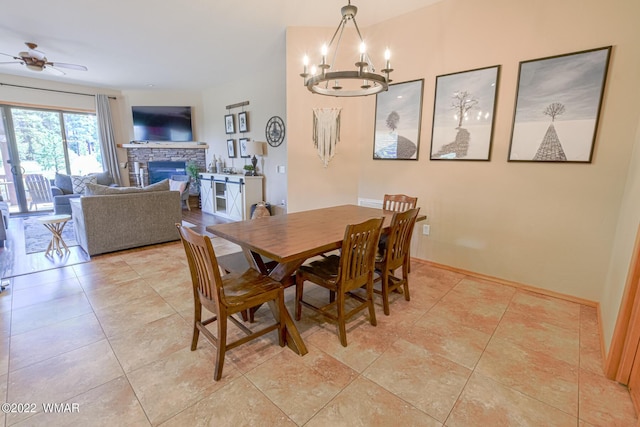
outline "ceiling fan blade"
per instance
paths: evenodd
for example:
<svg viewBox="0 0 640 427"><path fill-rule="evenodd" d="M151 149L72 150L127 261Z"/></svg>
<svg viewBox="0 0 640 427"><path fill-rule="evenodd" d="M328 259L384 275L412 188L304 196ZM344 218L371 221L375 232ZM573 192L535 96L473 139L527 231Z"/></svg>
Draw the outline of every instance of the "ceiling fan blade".
<svg viewBox="0 0 640 427"><path fill-rule="evenodd" d="M0 55L8 56L14 59L20 59L20 58L10 54L2 53L0 51Z"/></svg>
<svg viewBox="0 0 640 427"><path fill-rule="evenodd" d="M53 63L54 62L48 62L47 65L49 65L53 67L63 68L82 71L86 71L89 69L85 66L75 64L61 63L57 62Z"/></svg>
<svg viewBox="0 0 640 427"><path fill-rule="evenodd" d="M0 65L11 64L23 64L23 62L19 61L11 61L9 62L0 62Z"/></svg>
<svg viewBox="0 0 640 427"><path fill-rule="evenodd" d="M48 64L48 66L44 69L54 71L62 75L66 75L67 74L63 71L50 64Z"/></svg>

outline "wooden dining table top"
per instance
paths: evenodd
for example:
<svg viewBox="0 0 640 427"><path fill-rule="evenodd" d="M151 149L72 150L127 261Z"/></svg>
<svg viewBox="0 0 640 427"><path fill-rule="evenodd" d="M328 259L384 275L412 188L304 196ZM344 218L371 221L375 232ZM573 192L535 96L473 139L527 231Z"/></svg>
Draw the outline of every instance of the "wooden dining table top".
<svg viewBox="0 0 640 427"><path fill-rule="evenodd" d="M207 231L257 253L265 256L279 263L284 263L299 259L304 259L339 248L343 241L346 225L360 223L372 218L384 217L383 228L389 228L394 212L385 210L354 205L342 205L330 207L254 219L245 221L214 225L206 227ZM423 214L418 219L426 219Z"/></svg>

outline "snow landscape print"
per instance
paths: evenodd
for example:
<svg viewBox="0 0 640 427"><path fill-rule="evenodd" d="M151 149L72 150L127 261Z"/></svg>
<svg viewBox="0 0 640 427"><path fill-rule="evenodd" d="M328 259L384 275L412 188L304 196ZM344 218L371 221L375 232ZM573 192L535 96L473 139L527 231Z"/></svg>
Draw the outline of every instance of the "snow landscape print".
<svg viewBox="0 0 640 427"><path fill-rule="evenodd" d="M489 160L495 109L495 103L500 66L494 66L485 68L439 76L436 79L436 86L434 106L434 114L431 147L431 159L436 160L444 159L449 160Z"/></svg>
<svg viewBox="0 0 640 427"><path fill-rule="evenodd" d="M390 85L388 91L376 94L376 114L373 159L394 159L417 160L419 143L423 85L424 79Z"/></svg>
<svg viewBox="0 0 640 427"><path fill-rule="evenodd" d="M591 162L598 120L606 77L611 47L598 49L536 60L521 62L509 161L578 162Z"/></svg>

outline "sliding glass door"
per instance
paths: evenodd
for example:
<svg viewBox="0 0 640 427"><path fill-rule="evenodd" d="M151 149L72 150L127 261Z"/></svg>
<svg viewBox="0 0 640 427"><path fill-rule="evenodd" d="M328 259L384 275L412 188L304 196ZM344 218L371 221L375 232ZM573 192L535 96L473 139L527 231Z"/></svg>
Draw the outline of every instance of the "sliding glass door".
<svg viewBox="0 0 640 427"><path fill-rule="evenodd" d="M11 206L10 211L23 213L45 211L52 211L53 201L50 188L56 172L75 175L84 175L88 173L102 171L102 157L97 135L96 116L92 114L18 107L2 106L4 138L0 135L0 151L2 155L2 167L0 173L4 173L4 177L0 176L0 192L5 185L7 199Z"/></svg>

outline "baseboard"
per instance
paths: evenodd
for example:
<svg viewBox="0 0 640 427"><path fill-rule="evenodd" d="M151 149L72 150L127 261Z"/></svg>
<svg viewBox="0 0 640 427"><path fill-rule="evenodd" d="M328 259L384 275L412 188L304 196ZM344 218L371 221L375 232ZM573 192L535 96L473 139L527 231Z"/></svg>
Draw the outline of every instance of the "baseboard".
<svg viewBox="0 0 640 427"><path fill-rule="evenodd" d="M599 303L597 302L553 291L524 284L491 276L434 262L411 257L411 262L414 262L429 265L439 268L467 275L473 277L490 281L524 290L576 303L596 308L599 313Z"/></svg>

